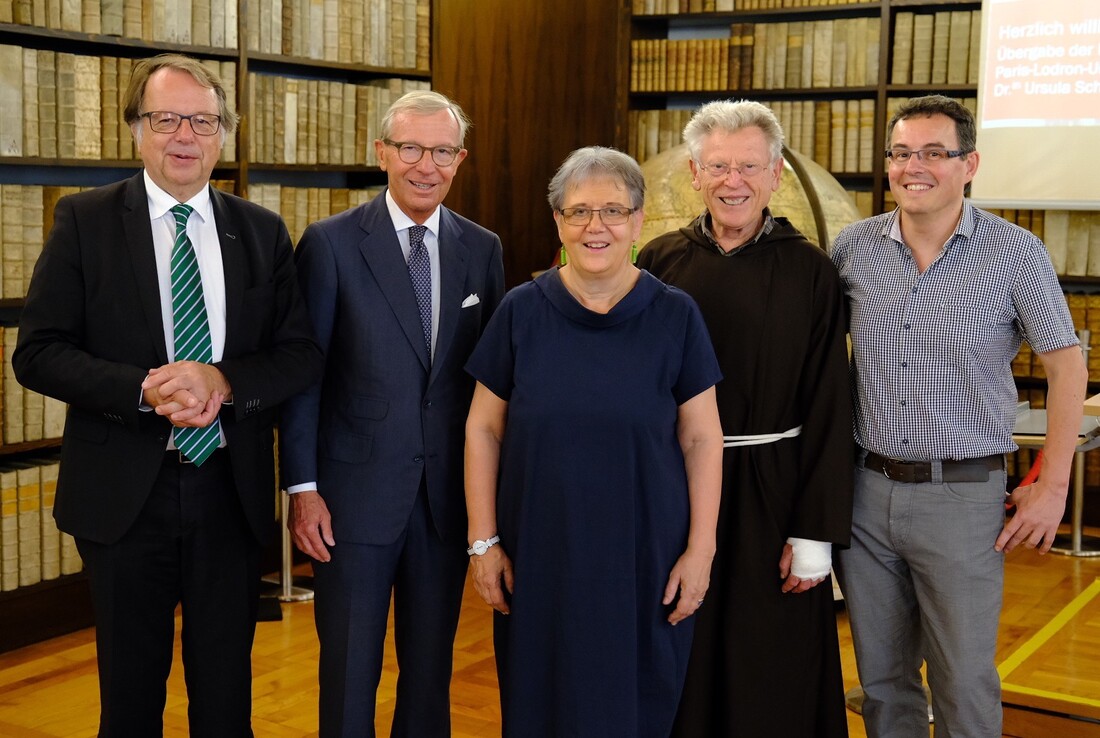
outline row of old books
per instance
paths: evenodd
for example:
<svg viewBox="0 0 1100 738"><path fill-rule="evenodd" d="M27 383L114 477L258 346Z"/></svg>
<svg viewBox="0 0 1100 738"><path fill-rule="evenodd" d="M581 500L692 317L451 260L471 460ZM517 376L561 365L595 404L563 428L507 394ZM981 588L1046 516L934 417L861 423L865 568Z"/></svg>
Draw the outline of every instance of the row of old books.
<svg viewBox="0 0 1100 738"><path fill-rule="evenodd" d="M22 387L15 378L11 362L18 338L18 328L12 326L0 327L0 339L3 343L4 366L0 378L0 401L2 405L2 445L7 446L23 443L61 438L63 432L66 412L65 404L53 398L49 398Z"/></svg>
<svg viewBox="0 0 1100 738"><path fill-rule="evenodd" d="M743 11L747 10L803 8L875 2L878 0L735 0L683 0L632 0L632 12L636 15L673 14Z"/></svg>
<svg viewBox="0 0 1100 738"><path fill-rule="evenodd" d="M871 173L876 153L873 149L875 120L873 99L835 100L789 100L764 102L773 110L783 129L788 147L812 159L832 173ZM631 110L628 117L631 133L629 153L641 162L681 143L683 127L694 111L689 109Z"/></svg>
<svg viewBox="0 0 1100 738"><path fill-rule="evenodd" d="M981 10L926 12L898 11L894 19L893 50L890 80L892 84L962 84L977 85L980 58Z"/></svg>
<svg viewBox="0 0 1100 738"><path fill-rule="evenodd" d="M44 237L52 227L54 207L62 196L77 192L84 188L72 186L47 186L12 184L1 184L0 189L0 298L10 299L25 297L34 266L42 249Z"/></svg>
<svg viewBox="0 0 1100 738"><path fill-rule="evenodd" d="M428 71L430 59L430 0L260 0L242 5L247 17L247 49L259 52L354 64ZM0 22L91 34L123 37L154 43L167 43L219 49L238 48L238 13L242 11L238 0L0 0Z"/></svg>
<svg viewBox="0 0 1100 738"><path fill-rule="evenodd" d="M675 14L711 12L733 12L736 0L632 0L632 13L636 15Z"/></svg>
<svg viewBox="0 0 1100 738"><path fill-rule="evenodd" d="M39 457L0 465L0 591L10 591L79 572L83 567L73 537L59 531L52 515L59 468L57 455Z"/></svg>
<svg viewBox="0 0 1100 738"><path fill-rule="evenodd" d="M430 0L258 0L247 4L248 22L248 49L263 53L317 59L331 62L428 71L430 64Z"/></svg>
<svg viewBox="0 0 1100 738"><path fill-rule="evenodd" d="M233 49L238 45L238 0L0 0L0 23L13 23L57 30L131 38L156 43L169 43Z"/></svg>
<svg viewBox="0 0 1100 738"><path fill-rule="evenodd" d="M874 199L872 191L859 189L845 189L857 210L861 219L870 217L876 214L874 206Z"/></svg>
<svg viewBox="0 0 1100 738"><path fill-rule="evenodd" d="M729 38L687 39L636 39L631 42L630 86L634 92L658 91L663 92L719 90L805 89L841 87L869 87L877 84L879 71L880 24L878 19L861 17L826 20L731 24Z"/></svg>
<svg viewBox="0 0 1100 738"><path fill-rule="evenodd" d="M989 209L991 212L1032 232L1045 243L1055 270L1059 276L1100 276L1100 211L1034 210ZM1093 326L1084 324L1076 319L1081 315L1075 315L1075 327L1093 330ZM1100 320L1100 301L1094 306L1098 313L1094 317Z"/></svg>
<svg viewBox="0 0 1100 738"><path fill-rule="evenodd" d="M251 184L248 191L248 199L281 215L287 226L294 244L298 243L305 228L311 223L367 202L384 190L383 186L362 189L282 186L278 184Z"/></svg>
<svg viewBox="0 0 1100 738"><path fill-rule="evenodd" d="M1070 276L1100 276L1100 211L1045 210L1041 233L1032 229L1046 244L1056 271L1059 275Z"/></svg>
<svg viewBox="0 0 1100 738"><path fill-rule="evenodd" d="M428 81L391 78L356 84L333 81L250 73L249 84L253 92L249 105L249 115L252 125L249 147L249 161L274 164L302 164L373 165L377 163L373 141L380 136L381 119L389 105L408 91L430 88Z"/></svg>
<svg viewBox="0 0 1100 738"><path fill-rule="evenodd" d="M871 173L873 166L874 154L875 100L865 98L859 99L820 101L776 101L764 103L772 109L783 128L789 147L807 156L832 173Z"/></svg>
<svg viewBox="0 0 1100 738"><path fill-rule="evenodd" d="M0 44L0 157L6 156L54 159L131 160L136 156L131 133L121 113L133 63L133 59L82 55ZM204 64L222 78L231 100L236 97L236 62L205 60ZM228 162L236 158L235 137L227 137L222 158Z"/></svg>
<svg viewBox="0 0 1100 738"><path fill-rule="evenodd" d="M872 171L873 158L882 154L873 150L875 118L872 99L857 100L795 101L788 100L765 102L774 111L783 129L787 146L797 152L807 156L832 173L867 173ZM696 109L690 108L661 110L631 110L627 118L631 134L628 152L640 162L682 143L682 130ZM887 102L887 120L910 98L892 97ZM973 112L976 108L976 97L955 98ZM892 209L894 203L890 199L885 209ZM859 197L869 198L871 193L865 193Z"/></svg>
<svg viewBox="0 0 1100 738"><path fill-rule="evenodd" d="M695 109L684 108L680 109L668 109L632 110L628 111L628 123L630 134L627 152L640 163L654 157L658 154L679 145L683 142L682 133L685 126L695 112Z"/></svg>

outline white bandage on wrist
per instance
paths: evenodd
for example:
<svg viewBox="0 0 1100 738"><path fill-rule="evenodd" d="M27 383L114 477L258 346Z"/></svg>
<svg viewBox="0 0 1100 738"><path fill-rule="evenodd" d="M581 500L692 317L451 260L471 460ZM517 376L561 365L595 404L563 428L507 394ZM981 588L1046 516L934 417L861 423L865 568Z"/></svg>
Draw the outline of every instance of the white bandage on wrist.
<svg viewBox="0 0 1100 738"><path fill-rule="evenodd" d="M791 537L786 542L792 546L793 554L791 569L792 574L801 579L821 579L828 575L832 567L831 543Z"/></svg>

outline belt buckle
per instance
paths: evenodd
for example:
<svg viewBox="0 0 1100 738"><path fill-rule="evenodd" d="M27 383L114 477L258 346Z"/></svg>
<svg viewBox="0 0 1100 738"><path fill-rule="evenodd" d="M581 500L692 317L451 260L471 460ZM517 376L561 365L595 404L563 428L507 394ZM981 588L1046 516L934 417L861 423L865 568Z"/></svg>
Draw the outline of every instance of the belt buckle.
<svg viewBox="0 0 1100 738"><path fill-rule="evenodd" d="M905 461L887 457L883 457L884 461L882 471L884 476L892 481L897 481L903 483L912 483L914 480L911 466L912 462ZM898 477L892 477L889 472L890 465L898 465L901 472Z"/></svg>
<svg viewBox="0 0 1100 738"><path fill-rule="evenodd" d="M193 464L194 462L185 456L184 452L176 448L178 455L178 459L180 464Z"/></svg>

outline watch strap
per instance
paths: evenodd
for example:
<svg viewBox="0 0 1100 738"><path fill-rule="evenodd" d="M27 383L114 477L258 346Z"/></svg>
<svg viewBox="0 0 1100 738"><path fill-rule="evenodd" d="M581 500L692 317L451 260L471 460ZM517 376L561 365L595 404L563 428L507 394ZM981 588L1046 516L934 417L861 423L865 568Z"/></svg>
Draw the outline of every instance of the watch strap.
<svg viewBox="0 0 1100 738"><path fill-rule="evenodd" d="M472 556L476 555L480 556L487 552L489 548L499 543L500 539L499 535L495 535L486 540L475 540L472 546L466 550L468 555Z"/></svg>

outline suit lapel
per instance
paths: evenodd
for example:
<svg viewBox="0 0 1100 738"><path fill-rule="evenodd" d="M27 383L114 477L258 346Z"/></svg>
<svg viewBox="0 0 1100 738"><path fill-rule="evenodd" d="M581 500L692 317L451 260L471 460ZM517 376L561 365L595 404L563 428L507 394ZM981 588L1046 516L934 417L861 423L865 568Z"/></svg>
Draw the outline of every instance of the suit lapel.
<svg viewBox="0 0 1100 738"><path fill-rule="evenodd" d="M425 371L430 368L431 363L425 343L418 308L406 264L393 224L386 207L384 195L378 195L365 207L359 224L364 232L364 237L359 244L361 254L375 278L376 284L391 308L402 330L420 359Z"/></svg>
<svg viewBox="0 0 1100 738"><path fill-rule="evenodd" d="M226 330L223 357L231 357L240 353L234 341L235 337L242 336L238 324L241 318L242 302L246 284L247 268L244 243L236 224L236 219L231 217L227 200L216 188L210 187L211 199L220 246L224 279L226 304Z"/></svg>
<svg viewBox="0 0 1100 738"><path fill-rule="evenodd" d="M122 220L125 244L129 251L141 308L151 340L161 364L167 364L167 354L161 308L158 275L147 196L143 175L139 173L128 181L124 194L124 209Z"/></svg>
<svg viewBox="0 0 1100 738"><path fill-rule="evenodd" d="M450 211L441 207L439 244L440 282L440 301L438 330L435 347L435 359L429 383L434 379L453 340L461 308L461 303L465 296L462 294L467 270L467 249L462 237L462 232Z"/></svg>

